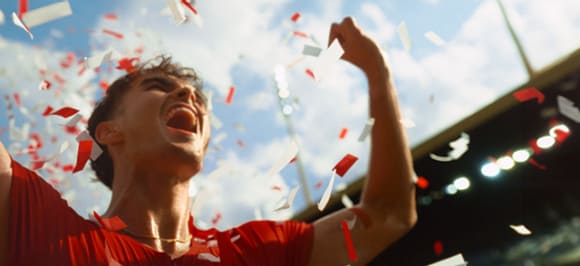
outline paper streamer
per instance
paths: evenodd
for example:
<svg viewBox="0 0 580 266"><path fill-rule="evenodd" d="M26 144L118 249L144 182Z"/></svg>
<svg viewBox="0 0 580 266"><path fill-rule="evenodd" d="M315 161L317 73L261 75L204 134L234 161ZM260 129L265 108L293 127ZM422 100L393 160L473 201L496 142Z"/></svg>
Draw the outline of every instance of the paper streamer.
<svg viewBox="0 0 580 266"><path fill-rule="evenodd" d="M28 11L22 15L22 21L30 28L47 23L48 22L61 18L72 15L72 10L68 1L63 1L55 3L43 7Z"/></svg>

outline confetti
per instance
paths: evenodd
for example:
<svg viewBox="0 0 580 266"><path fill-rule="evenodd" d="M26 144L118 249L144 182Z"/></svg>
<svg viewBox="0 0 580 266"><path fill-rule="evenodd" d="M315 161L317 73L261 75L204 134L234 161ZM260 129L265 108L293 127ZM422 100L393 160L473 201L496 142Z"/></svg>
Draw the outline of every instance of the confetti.
<svg viewBox="0 0 580 266"><path fill-rule="evenodd" d="M292 34L296 37L304 38L307 39L309 38L308 34L307 34L303 32L297 31L293 31Z"/></svg>
<svg viewBox="0 0 580 266"><path fill-rule="evenodd" d="M49 115L53 115L60 116L64 118L67 118L77 113L78 111L77 109L70 107L65 107L61 108L48 114Z"/></svg>
<svg viewBox="0 0 580 266"><path fill-rule="evenodd" d="M356 216L363 224L365 228L368 228L373 225L372 224L373 222L369 215L361 208L359 207L353 207L349 208L349 211L353 212Z"/></svg>
<svg viewBox="0 0 580 266"><path fill-rule="evenodd" d="M280 157L272 166L269 170L268 172L268 176L274 176L278 174L285 166L289 164L290 160L292 160L298 153L298 146L294 141L290 141L289 145L285 150L283 154Z"/></svg>
<svg viewBox="0 0 580 266"><path fill-rule="evenodd" d="M420 188L423 189L427 189L429 185L429 181L424 177L422 176L418 176L416 181L416 185Z"/></svg>
<svg viewBox="0 0 580 266"><path fill-rule="evenodd" d="M348 196L347 194L343 194L341 198L341 201L343 205L347 208L352 208L354 205L352 201Z"/></svg>
<svg viewBox="0 0 580 266"><path fill-rule="evenodd" d="M92 147L90 155L91 160L96 160L102 153L103 152L99 145L92 145ZM93 142L94 143L95 142L93 138L92 138L87 130L83 130L76 138L76 140L80 142L80 141L89 140Z"/></svg>
<svg viewBox="0 0 580 266"><path fill-rule="evenodd" d="M229 105L230 104L231 104L234 94L235 90L235 87L234 86L230 86L229 89L225 102L225 103Z"/></svg>
<svg viewBox="0 0 580 266"><path fill-rule="evenodd" d="M513 95L518 101L523 102L534 99L537 99L538 104L542 104L544 101L544 94L534 87L531 87L523 89L517 91L513 93Z"/></svg>
<svg viewBox="0 0 580 266"><path fill-rule="evenodd" d="M184 10L177 5L176 0L168 0L168 5L172 15L173 15L175 22L178 25L183 23L186 19L186 17L184 13Z"/></svg>
<svg viewBox="0 0 580 266"><path fill-rule="evenodd" d="M2 11L1 9L0 11L0 25L3 25L5 22L5 16L3 12Z"/></svg>
<svg viewBox="0 0 580 266"><path fill-rule="evenodd" d="M34 38L34 37L30 30L20 19L16 14L16 13L13 12L12 15L12 22L17 26L24 30L28 33L31 40L35 39Z"/></svg>
<svg viewBox="0 0 580 266"><path fill-rule="evenodd" d="M121 58L118 62L118 64L115 69L124 70L128 73L133 73L136 69L134 65L135 65L135 63L139 61L139 58L137 57L133 57L135 58Z"/></svg>
<svg viewBox="0 0 580 266"><path fill-rule="evenodd" d="M203 26L203 20L200 15L198 11L194 8L192 4L186 0L181 0L181 3L188 9L193 13L193 19L196 25L200 28L204 27Z"/></svg>
<svg viewBox="0 0 580 266"><path fill-rule="evenodd" d="M85 67L88 69L94 69L100 67L103 63L112 61L119 57L119 53L115 50L113 48L109 48L108 50L95 54L93 56L84 59Z"/></svg>
<svg viewBox="0 0 580 266"><path fill-rule="evenodd" d="M114 37L118 39L123 39L124 37L124 35L120 33L107 29L103 29L102 32L109 35Z"/></svg>
<svg viewBox="0 0 580 266"><path fill-rule="evenodd" d="M82 115L81 115L77 113L64 125L67 127L72 127L76 126L77 123L82 119Z"/></svg>
<svg viewBox="0 0 580 266"><path fill-rule="evenodd" d="M351 154L347 154L334 166L333 171L336 171L336 174L342 177L344 176L347 171L351 168L358 159L359 158Z"/></svg>
<svg viewBox="0 0 580 266"><path fill-rule="evenodd" d="M339 135L339 139L344 139L346 136L348 132L348 129L346 128L342 128L340 133Z"/></svg>
<svg viewBox="0 0 580 266"><path fill-rule="evenodd" d="M430 31L424 34L425 37L434 44L438 46L441 46L445 44L446 42L438 35L434 32Z"/></svg>
<svg viewBox="0 0 580 266"><path fill-rule="evenodd" d="M321 198L317 206L319 210L319 211L323 211L327 204L328 204L331 194L335 178L336 172L334 171L333 170L331 178L328 185Z"/></svg>
<svg viewBox="0 0 580 266"><path fill-rule="evenodd" d="M110 231L118 231L123 229L127 227L127 226L122 219L117 216L116 216L109 218L103 218L95 211L93 211L93 215L96 220L106 229Z"/></svg>
<svg viewBox="0 0 580 266"><path fill-rule="evenodd" d="M295 197L300 187L298 186L294 187L289 193L287 200L279 207L274 210L275 212L278 211L287 209L291 208Z"/></svg>
<svg viewBox="0 0 580 266"><path fill-rule="evenodd" d="M441 255L444 251L443 244L441 241L438 240L434 242L433 247L434 252L437 256Z"/></svg>
<svg viewBox="0 0 580 266"><path fill-rule="evenodd" d="M558 95L557 98L558 109L561 114L577 123L580 123L580 111L578 107L574 106L574 102L562 96Z"/></svg>
<svg viewBox="0 0 580 266"><path fill-rule="evenodd" d="M415 122L409 119L403 118L398 121L404 126L402 127L409 128L413 128L417 125L414 123Z"/></svg>
<svg viewBox="0 0 580 266"><path fill-rule="evenodd" d="M220 262L220 258L210 253L202 253L198 254L197 258L201 260L206 260L211 262L218 263Z"/></svg>
<svg viewBox="0 0 580 266"><path fill-rule="evenodd" d="M118 18L118 16L114 13L107 13L109 14L105 14L104 17L105 19L112 20L117 20Z"/></svg>
<svg viewBox="0 0 580 266"><path fill-rule="evenodd" d="M319 47L315 46L310 46L312 45L305 44L303 48L302 53L304 55L310 56L317 57L319 56L323 49Z"/></svg>
<svg viewBox="0 0 580 266"><path fill-rule="evenodd" d="M546 166L537 162L534 158L530 158L528 161L528 163L529 163L541 170L546 170L547 168Z"/></svg>
<svg viewBox="0 0 580 266"><path fill-rule="evenodd" d="M47 23L48 22L71 15L72 11L68 1L63 1L55 3L43 7L28 11L22 15L22 21L30 28Z"/></svg>
<svg viewBox="0 0 580 266"><path fill-rule="evenodd" d="M363 142L370 134L375 121L374 118L369 118L366 123L364 128L359 136L358 140L359 142Z"/></svg>
<svg viewBox="0 0 580 266"><path fill-rule="evenodd" d="M409 34L408 28L405 21L402 21L398 26L397 30L399 35L399 37L404 47L405 51L409 52L411 48L412 44Z"/></svg>
<svg viewBox="0 0 580 266"><path fill-rule="evenodd" d="M453 256L437 262L427 265L428 266L466 266L467 264L462 255L463 254L458 254Z"/></svg>
<svg viewBox="0 0 580 266"><path fill-rule="evenodd" d="M219 212L217 212L213 218L212 217L211 224L214 226L218 224L222 218L222 214Z"/></svg>
<svg viewBox="0 0 580 266"><path fill-rule="evenodd" d="M210 115L210 123L214 128L214 129L218 130L218 129L222 128L223 124L219 118L213 113L215 112L211 112Z"/></svg>
<svg viewBox="0 0 580 266"><path fill-rule="evenodd" d="M346 244L347 249L349 258L352 261L356 261L358 260L352 239L352 237L346 220L342 220L344 221L341 221L341 225Z"/></svg>
<svg viewBox="0 0 580 266"><path fill-rule="evenodd" d="M320 80L324 75L327 70L331 68L329 67L339 61L344 53L344 51L340 43L337 39L334 39L328 49L322 51L316 60L314 66L312 67L313 77L316 80Z"/></svg>
<svg viewBox="0 0 580 266"><path fill-rule="evenodd" d="M517 233L521 235L530 235L533 233L524 225L510 225L510 228L516 232Z"/></svg>
<svg viewBox="0 0 580 266"><path fill-rule="evenodd" d="M307 68L305 71L306 74L312 78L316 80L317 80L317 79L314 73L311 69Z"/></svg>
<svg viewBox="0 0 580 266"><path fill-rule="evenodd" d="M295 12L291 17L291 21L295 23L300 19L301 15L299 12Z"/></svg>
<svg viewBox="0 0 580 266"><path fill-rule="evenodd" d="M49 90L51 87L51 83L49 81L45 80L43 80L39 85L39 90Z"/></svg>
<svg viewBox="0 0 580 266"><path fill-rule="evenodd" d="M447 162L459 159L460 157L468 151L468 145L470 141L469 139L469 135L465 133L462 133L460 137L456 140L449 143L449 145L452 149L452 150L448 152L447 156L441 156L434 154L430 154L431 159L441 162Z"/></svg>
<svg viewBox="0 0 580 266"><path fill-rule="evenodd" d="M79 142L79 146L77 154L77 159L76 164L73 170L73 174L74 173L81 171L84 167L90 156L93 145L93 141L91 140L82 140L80 141Z"/></svg>

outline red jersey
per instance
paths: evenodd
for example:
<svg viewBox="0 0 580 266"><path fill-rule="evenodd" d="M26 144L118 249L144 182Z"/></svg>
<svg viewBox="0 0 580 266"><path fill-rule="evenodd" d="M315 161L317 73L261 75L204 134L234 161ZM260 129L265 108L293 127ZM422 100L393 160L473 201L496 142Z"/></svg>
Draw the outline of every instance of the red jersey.
<svg viewBox="0 0 580 266"><path fill-rule="evenodd" d="M10 199L8 260L6 265L226 265L308 265L313 239L313 228L311 224L289 221L284 222L262 221L253 221L226 231L196 229L192 217L189 222L189 229L193 237L190 250L184 255L172 260L167 254L156 251L124 234L108 230L98 223L81 217L71 208L55 189L36 174L13 160L11 164L13 172Z"/></svg>

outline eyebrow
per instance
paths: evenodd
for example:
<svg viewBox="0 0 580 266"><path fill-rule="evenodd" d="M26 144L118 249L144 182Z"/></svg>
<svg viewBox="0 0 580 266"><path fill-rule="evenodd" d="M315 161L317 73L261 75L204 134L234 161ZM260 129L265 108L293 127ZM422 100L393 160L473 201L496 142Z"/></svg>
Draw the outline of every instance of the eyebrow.
<svg viewBox="0 0 580 266"><path fill-rule="evenodd" d="M151 83L158 83L164 86L175 86L178 84L170 79L169 79L162 77L149 77L151 78L147 78L140 82L140 86L142 86Z"/></svg>

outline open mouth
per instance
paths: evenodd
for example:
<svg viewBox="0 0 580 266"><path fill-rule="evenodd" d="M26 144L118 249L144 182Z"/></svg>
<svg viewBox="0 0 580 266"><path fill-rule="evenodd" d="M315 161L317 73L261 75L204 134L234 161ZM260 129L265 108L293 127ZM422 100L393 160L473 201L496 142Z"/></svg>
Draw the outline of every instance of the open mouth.
<svg viewBox="0 0 580 266"><path fill-rule="evenodd" d="M178 130L184 133L192 134L196 132L197 120L193 112L189 109L185 107L181 107L172 108L166 116L166 126L172 129Z"/></svg>

